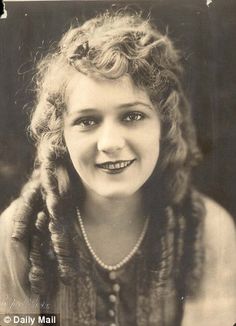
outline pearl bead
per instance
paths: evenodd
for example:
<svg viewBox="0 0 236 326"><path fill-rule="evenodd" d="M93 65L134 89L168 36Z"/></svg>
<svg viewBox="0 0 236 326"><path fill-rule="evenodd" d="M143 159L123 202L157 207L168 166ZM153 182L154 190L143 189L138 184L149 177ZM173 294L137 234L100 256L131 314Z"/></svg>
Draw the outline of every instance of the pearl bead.
<svg viewBox="0 0 236 326"><path fill-rule="evenodd" d="M116 284L113 285L113 288L114 292L118 293L120 290L120 285L116 283Z"/></svg>
<svg viewBox="0 0 236 326"><path fill-rule="evenodd" d="M116 273L113 271L112 270L109 274L110 281L111 280L115 280L116 278Z"/></svg>
<svg viewBox="0 0 236 326"><path fill-rule="evenodd" d="M116 296L112 294L110 295L109 296L109 300L111 303L115 303L117 300Z"/></svg>
<svg viewBox="0 0 236 326"><path fill-rule="evenodd" d="M110 317L114 317L115 315L115 311L111 309L109 309L108 313Z"/></svg>

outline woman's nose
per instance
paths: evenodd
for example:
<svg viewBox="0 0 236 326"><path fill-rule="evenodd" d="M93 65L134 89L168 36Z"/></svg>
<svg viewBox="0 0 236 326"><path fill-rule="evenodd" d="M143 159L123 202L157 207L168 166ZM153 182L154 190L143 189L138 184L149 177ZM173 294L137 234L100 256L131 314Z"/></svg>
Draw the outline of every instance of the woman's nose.
<svg viewBox="0 0 236 326"><path fill-rule="evenodd" d="M101 127L99 135L97 142L97 147L98 151L100 151L108 153L112 153L120 150L124 147L125 143L125 141L124 137L120 128L113 124L108 124Z"/></svg>

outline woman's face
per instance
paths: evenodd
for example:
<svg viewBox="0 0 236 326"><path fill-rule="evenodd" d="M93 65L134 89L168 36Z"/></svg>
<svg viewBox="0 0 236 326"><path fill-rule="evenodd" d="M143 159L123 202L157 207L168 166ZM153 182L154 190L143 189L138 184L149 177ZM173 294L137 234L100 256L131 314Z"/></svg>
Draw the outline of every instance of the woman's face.
<svg viewBox="0 0 236 326"><path fill-rule="evenodd" d="M92 78L75 71L72 76L66 91L66 99L67 111L64 117L64 138L72 162L75 169L80 177L86 191L94 193L107 198L117 198L130 196L138 192L151 175L157 163L159 154L160 122L158 115L146 92L136 87L129 76L124 76L116 80L105 80Z"/></svg>

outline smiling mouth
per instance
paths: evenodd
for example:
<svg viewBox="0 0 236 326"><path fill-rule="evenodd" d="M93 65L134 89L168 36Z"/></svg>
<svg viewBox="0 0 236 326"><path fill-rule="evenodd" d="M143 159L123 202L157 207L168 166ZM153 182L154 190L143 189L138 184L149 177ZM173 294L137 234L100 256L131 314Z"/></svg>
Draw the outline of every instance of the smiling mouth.
<svg viewBox="0 0 236 326"><path fill-rule="evenodd" d="M135 159L131 160L123 160L112 162L105 162L100 164L96 164L97 167L105 171L106 172L113 174L119 173L121 172L131 165L135 160Z"/></svg>

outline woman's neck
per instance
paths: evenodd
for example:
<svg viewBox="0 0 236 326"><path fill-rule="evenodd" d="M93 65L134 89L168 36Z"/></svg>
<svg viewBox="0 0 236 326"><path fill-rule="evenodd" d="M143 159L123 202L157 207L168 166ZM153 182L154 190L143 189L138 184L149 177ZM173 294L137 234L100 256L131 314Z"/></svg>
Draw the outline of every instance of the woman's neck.
<svg viewBox="0 0 236 326"><path fill-rule="evenodd" d="M119 229L122 228L127 228L143 222L145 213L142 203L142 193L137 193L129 197L111 198L105 198L93 193L87 193L82 211L82 214L86 217L85 222L87 224L100 226L104 226L104 225Z"/></svg>
<svg viewBox="0 0 236 326"><path fill-rule="evenodd" d="M107 198L101 197L93 193L87 193L85 199L84 205L81 210L83 223L86 235L92 248L94 249L97 255L105 264L114 265L118 263L131 252L138 240L144 228L145 222L145 216L142 204L142 197L140 193L134 195L129 197L117 198Z"/></svg>

